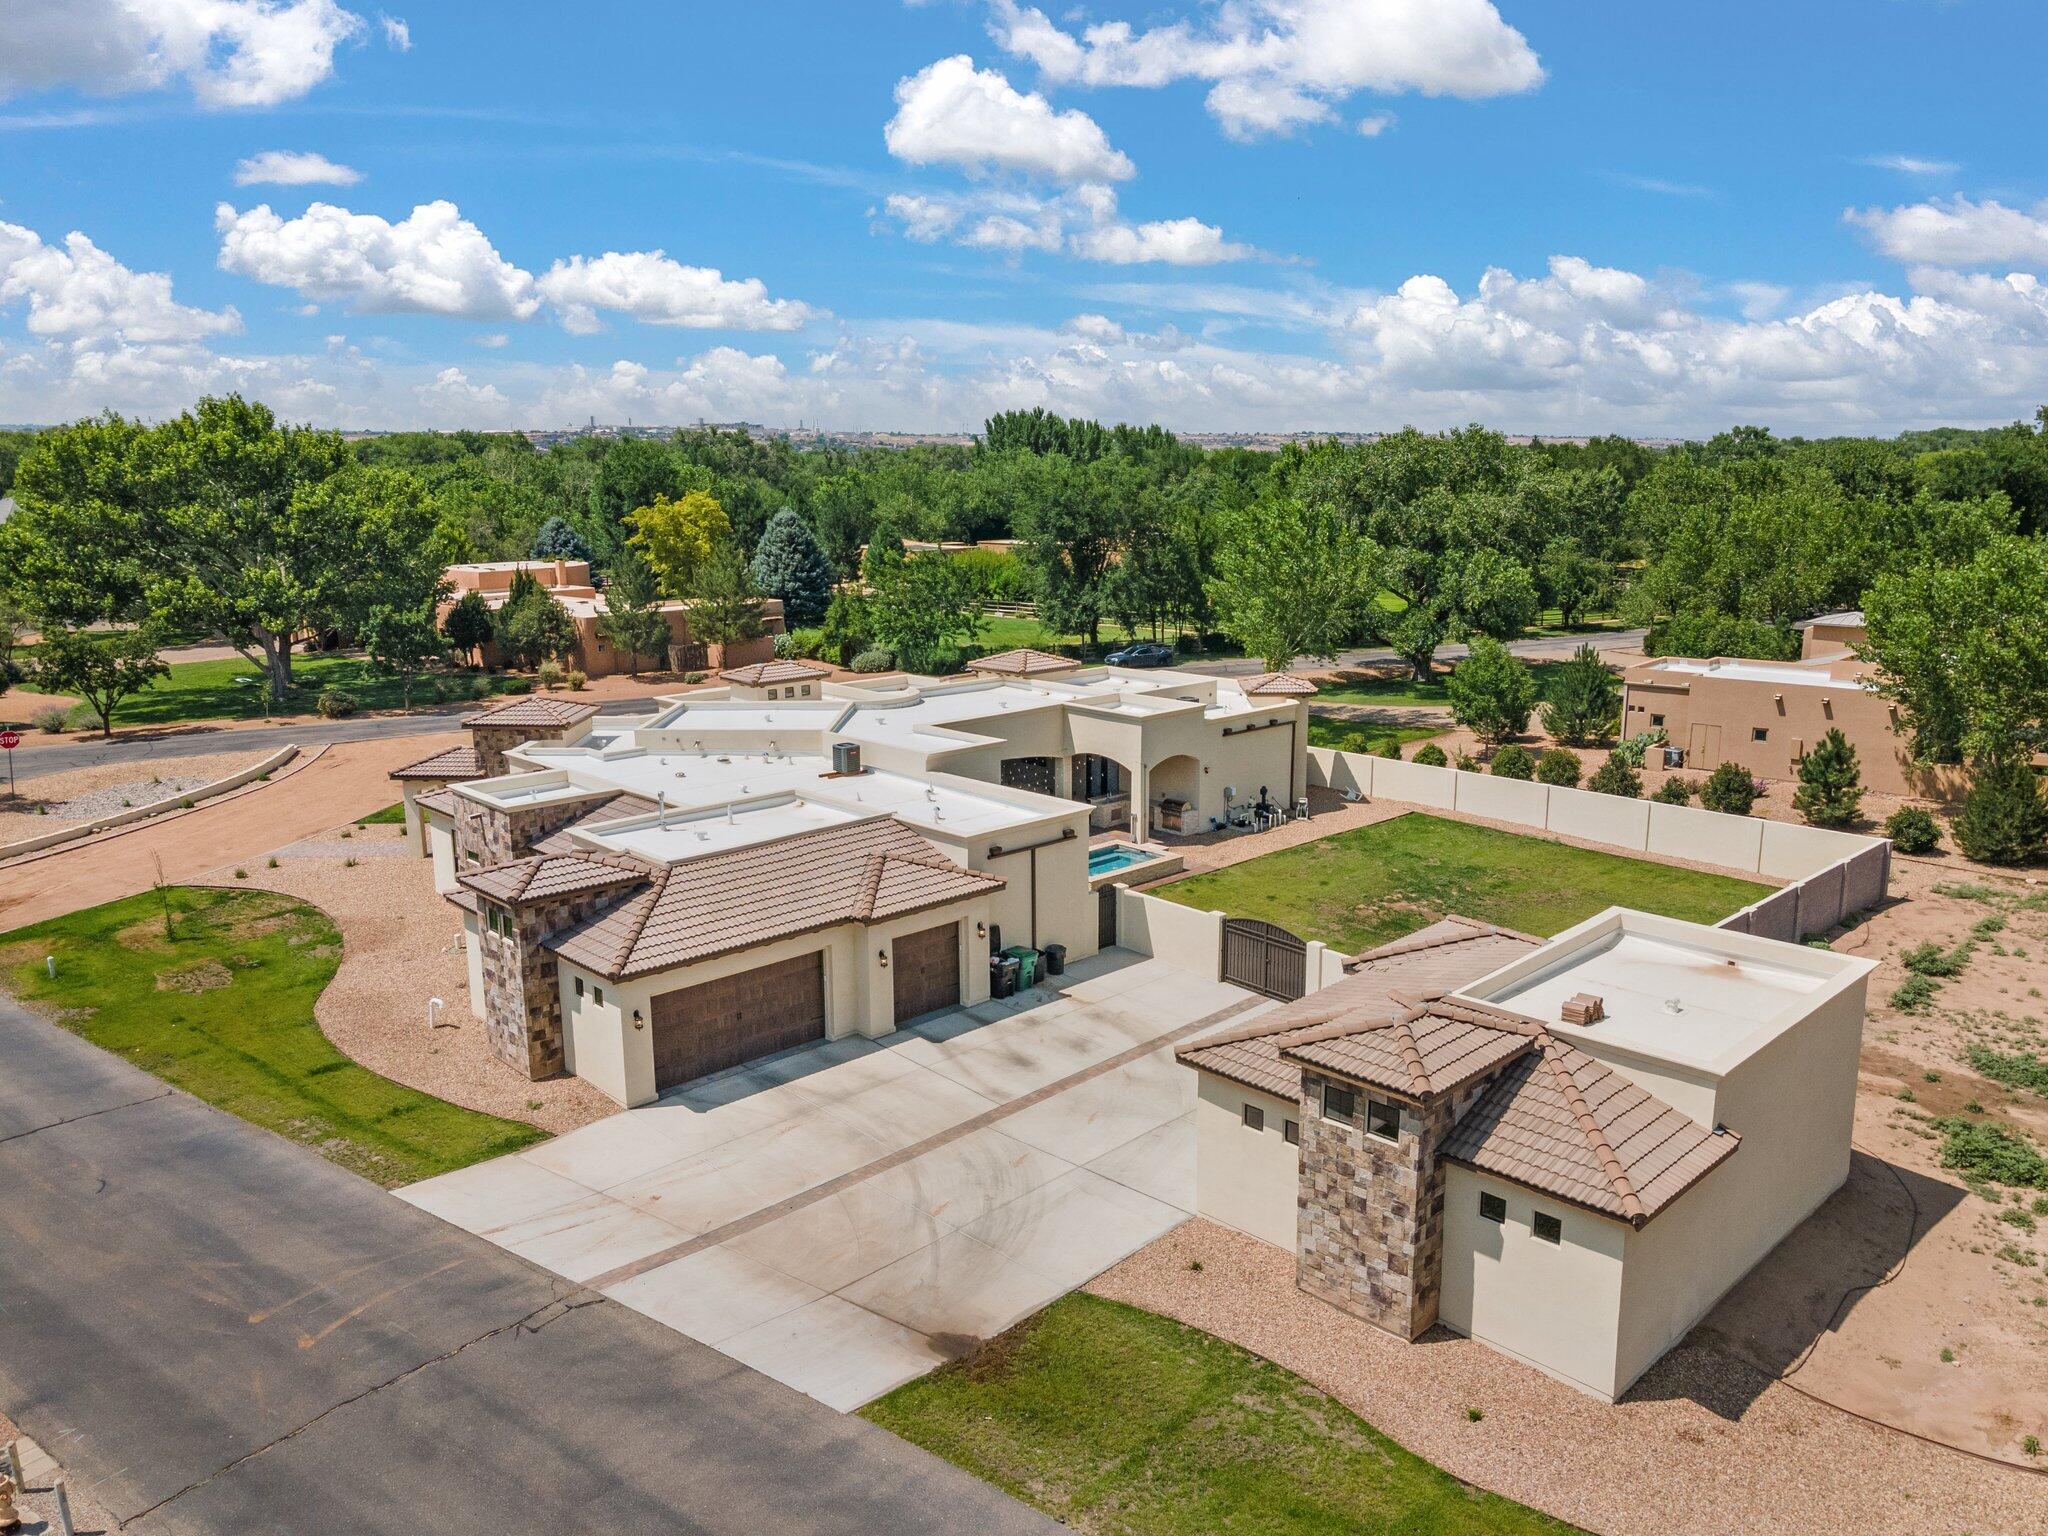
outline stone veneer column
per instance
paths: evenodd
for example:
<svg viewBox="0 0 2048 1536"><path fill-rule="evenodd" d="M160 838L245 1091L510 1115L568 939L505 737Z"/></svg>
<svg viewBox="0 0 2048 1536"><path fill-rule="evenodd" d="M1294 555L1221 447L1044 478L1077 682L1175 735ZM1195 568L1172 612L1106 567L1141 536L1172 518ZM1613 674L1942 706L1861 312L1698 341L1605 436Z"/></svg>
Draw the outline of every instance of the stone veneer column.
<svg viewBox="0 0 2048 1536"><path fill-rule="evenodd" d="M1404 1339L1414 1339L1436 1321L1441 1279L1444 1178L1435 1153L1454 1124L1449 1103L1421 1106L1375 1095L1400 1106L1400 1136L1393 1143L1368 1134L1364 1127L1367 1089L1305 1071L1301 1124L1297 1259L1298 1284L1305 1291ZM1320 1112L1320 1089L1327 1080L1358 1094L1358 1124L1350 1125L1325 1119Z"/></svg>
<svg viewBox="0 0 2048 1536"><path fill-rule="evenodd" d="M491 931L487 921L479 924L478 940L481 945L487 1040L494 1055L532 1081L557 1076L565 1069L558 959L541 942L549 935L578 923L628 894L617 891L602 891L511 910L513 937L508 939Z"/></svg>
<svg viewBox="0 0 2048 1536"><path fill-rule="evenodd" d="M533 741L559 741L567 727L553 726L514 726L497 727L471 726L472 743L478 754L485 777L496 777L507 773L506 752Z"/></svg>

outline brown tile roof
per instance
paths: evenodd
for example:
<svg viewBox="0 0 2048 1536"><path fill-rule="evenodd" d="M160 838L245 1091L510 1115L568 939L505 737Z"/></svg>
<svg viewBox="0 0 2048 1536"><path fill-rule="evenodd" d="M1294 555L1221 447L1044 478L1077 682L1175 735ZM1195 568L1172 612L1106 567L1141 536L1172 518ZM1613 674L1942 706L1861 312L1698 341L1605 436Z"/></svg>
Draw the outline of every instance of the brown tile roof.
<svg viewBox="0 0 2048 1536"><path fill-rule="evenodd" d="M546 943L566 960L611 979L628 978L846 923L880 921L992 893L1007 883L1002 877L968 869L947 858L940 848L891 818L877 817L681 862L653 872L650 888Z"/></svg>
<svg viewBox="0 0 2048 1536"><path fill-rule="evenodd" d="M1408 1000L1464 986L1537 945L1535 938L1453 916L1355 958L1344 980L1273 1012L1241 1030L1213 1036L1179 1049L1182 1062L1289 1100L1300 1096L1300 1065L1281 1062L1281 1050L1344 1019L1357 1028L1407 1010Z"/></svg>
<svg viewBox="0 0 2048 1536"><path fill-rule="evenodd" d="M1318 689L1313 680L1298 675L1281 672L1269 672L1238 679L1239 690L1248 695L1281 695L1303 697L1316 695Z"/></svg>
<svg viewBox="0 0 2048 1536"><path fill-rule="evenodd" d="M416 796L415 804L425 811L433 811L453 818L456 808L456 797L447 787Z"/></svg>
<svg viewBox="0 0 2048 1536"><path fill-rule="evenodd" d="M598 889L633 886L645 882L656 873L648 865L609 855L551 855L529 856L458 877L460 886L506 905L526 905Z"/></svg>
<svg viewBox="0 0 2048 1536"><path fill-rule="evenodd" d="M532 696L523 698L465 717L460 723L466 727L556 727L577 724L600 712L600 705L566 698Z"/></svg>
<svg viewBox="0 0 2048 1536"><path fill-rule="evenodd" d="M569 835L579 829L596 829L610 823L655 813L659 807L655 800L630 792L619 792L599 802L562 827L532 843L530 852L538 854L588 855L592 852L587 846Z"/></svg>
<svg viewBox="0 0 2048 1536"><path fill-rule="evenodd" d="M392 771L389 776L393 780L434 780L449 782L483 777L483 767L480 755L474 747L466 745L451 748Z"/></svg>
<svg viewBox="0 0 2048 1536"><path fill-rule="evenodd" d="M985 674L1025 677L1077 670L1080 663L1070 658L1028 648L1019 648L980 658L966 664L967 670Z"/></svg>
<svg viewBox="0 0 2048 1536"><path fill-rule="evenodd" d="M1458 1123L1439 1156L1640 1226L1737 1150L1740 1137L1732 1131L1710 1131L1578 1049L1545 1034L1541 1048L1510 1066Z"/></svg>
<svg viewBox="0 0 2048 1536"><path fill-rule="evenodd" d="M735 669L723 670L718 674L722 679L745 686L763 686L772 684L811 681L831 676L832 669L828 666L803 660L785 659L757 663Z"/></svg>
<svg viewBox="0 0 2048 1536"><path fill-rule="evenodd" d="M1457 999L1395 999L1407 1005L1391 1017L1374 1020L1349 1015L1298 1036L1280 1049L1281 1064L1307 1065L1417 1100L1453 1094L1534 1048L1540 1025Z"/></svg>

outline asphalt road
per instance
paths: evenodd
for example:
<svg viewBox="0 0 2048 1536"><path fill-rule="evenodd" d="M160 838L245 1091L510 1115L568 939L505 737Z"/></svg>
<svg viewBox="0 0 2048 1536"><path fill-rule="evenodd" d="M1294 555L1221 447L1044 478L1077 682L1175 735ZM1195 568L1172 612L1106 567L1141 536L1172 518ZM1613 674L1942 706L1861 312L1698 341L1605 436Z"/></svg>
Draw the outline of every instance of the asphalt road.
<svg viewBox="0 0 2048 1536"><path fill-rule="evenodd" d="M1648 633L1643 628L1517 640L1508 643L1508 650L1528 660L1566 659L1589 642L1602 652L1618 649L1640 649ZM1329 662L1301 658L1289 670L1299 672L1355 668L1392 663L1401 659L1388 647L1348 649ZM1244 676L1267 670L1259 660L1247 658L1236 658L1213 661L1183 663L1184 669L1216 676ZM1437 649L1434 660L1440 665L1464 658L1468 649L1464 644L1447 644Z"/></svg>
<svg viewBox="0 0 2048 1536"><path fill-rule="evenodd" d="M710 1350L409 1207L294 1144L228 1117L0 999L0 1403L127 1532L254 1536L422 1529L446 1536L553 1533L1052 1533L1057 1527L1007 1497L860 1420L843 1417Z"/></svg>

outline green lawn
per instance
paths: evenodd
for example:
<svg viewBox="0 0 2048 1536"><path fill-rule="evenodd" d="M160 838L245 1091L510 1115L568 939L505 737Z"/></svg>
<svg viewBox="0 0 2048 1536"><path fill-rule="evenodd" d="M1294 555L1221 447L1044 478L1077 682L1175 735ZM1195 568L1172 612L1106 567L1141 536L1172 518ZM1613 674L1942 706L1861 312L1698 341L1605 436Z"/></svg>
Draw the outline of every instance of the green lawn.
<svg viewBox="0 0 2048 1536"><path fill-rule="evenodd" d="M356 822L356 826L403 824L405 817L404 803L400 801L362 818Z"/></svg>
<svg viewBox="0 0 2048 1536"><path fill-rule="evenodd" d="M463 1109L378 1076L337 1052L314 1022L314 1003L340 963L341 937L326 915L289 897L267 892L174 887L167 889L174 938L166 941L159 895L150 892L0 936L0 982L87 1039L211 1104L307 1146L388 1188L510 1152L545 1138L533 1127ZM45 956L55 956L56 979L45 974Z"/></svg>
<svg viewBox="0 0 2048 1536"><path fill-rule="evenodd" d="M260 670L237 656L223 660L178 663L152 687L123 701L113 712L116 727L167 724L218 718L263 718L264 712ZM398 709L403 703L399 679L377 675L366 658L327 654L294 658L294 691L276 714L312 713L322 689L337 686L353 696L359 710ZM509 676L459 672L422 677L415 682L411 701L415 707L472 698L479 679L495 694L514 682Z"/></svg>
<svg viewBox="0 0 2048 1536"><path fill-rule="evenodd" d="M1106 1536L1480 1536L1484 1533L1568 1532L1573 1528L1497 1496L1475 1490L1403 1449L1326 1394L1270 1362L1206 1334L1117 1302L1075 1292L962 1362L906 1385L860 1411L864 1416L1081 1531Z"/></svg>
<svg viewBox="0 0 2048 1536"><path fill-rule="evenodd" d="M1614 904L1710 924L1767 895L1771 888L1753 882L1590 850L1418 813L1413 813L1147 890L1183 904L1261 919L1349 952L1384 944L1451 913L1547 937Z"/></svg>
<svg viewBox="0 0 2048 1536"><path fill-rule="evenodd" d="M1347 722L1312 715L1309 723L1308 740L1310 745L1343 751L1375 755L1388 740L1403 744L1443 734L1444 727L1434 726L1405 727Z"/></svg>

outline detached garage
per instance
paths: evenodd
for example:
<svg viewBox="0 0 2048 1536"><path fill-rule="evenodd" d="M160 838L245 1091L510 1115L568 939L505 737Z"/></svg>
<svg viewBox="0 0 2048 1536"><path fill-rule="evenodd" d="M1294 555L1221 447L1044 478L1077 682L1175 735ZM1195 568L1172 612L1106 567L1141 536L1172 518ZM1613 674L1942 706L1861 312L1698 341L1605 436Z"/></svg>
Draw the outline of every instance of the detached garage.
<svg viewBox="0 0 2048 1536"><path fill-rule="evenodd" d="M822 1039L885 1035L903 1021L986 997L990 901L1005 886L1004 878L960 865L935 844L889 816L877 816L652 868L625 899L542 940L559 968L564 1065L625 1105L641 1104L701 1077Z"/></svg>

